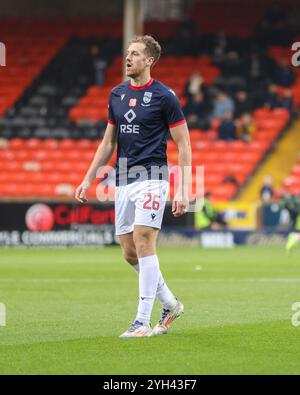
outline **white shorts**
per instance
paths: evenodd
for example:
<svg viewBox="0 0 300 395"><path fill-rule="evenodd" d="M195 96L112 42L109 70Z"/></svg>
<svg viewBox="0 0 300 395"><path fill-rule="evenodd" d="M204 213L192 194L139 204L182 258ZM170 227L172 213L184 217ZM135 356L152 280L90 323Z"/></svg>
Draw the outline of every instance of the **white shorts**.
<svg viewBox="0 0 300 395"><path fill-rule="evenodd" d="M134 225L142 225L160 229L163 217L165 206L169 191L169 182L164 180L145 180L140 182L136 182L123 186L116 187L115 202L115 221L116 235L120 235L130 233L134 231Z"/></svg>

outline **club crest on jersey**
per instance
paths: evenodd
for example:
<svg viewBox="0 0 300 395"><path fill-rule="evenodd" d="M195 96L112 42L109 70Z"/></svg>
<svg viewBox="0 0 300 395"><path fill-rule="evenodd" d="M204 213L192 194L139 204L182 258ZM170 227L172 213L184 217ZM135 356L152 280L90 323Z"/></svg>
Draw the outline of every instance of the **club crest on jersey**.
<svg viewBox="0 0 300 395"><path fill-rule="evenodd" d="M129 106L131 107L135 107L137 103L137 99L135 98L131 98L129 101Z"/></svg>
<svg viewBox="0 0 300 395"><path fill-rule="evenodd" d="M152 92L145 92L143 97L143 101L145 104L149 104L151 100L152 96Z"/></svg>

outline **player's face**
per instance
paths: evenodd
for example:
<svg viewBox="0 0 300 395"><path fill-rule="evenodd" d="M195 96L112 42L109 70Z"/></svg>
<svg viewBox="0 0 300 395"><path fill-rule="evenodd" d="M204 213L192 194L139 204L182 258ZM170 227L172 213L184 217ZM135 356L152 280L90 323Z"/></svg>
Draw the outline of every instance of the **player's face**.
<svg viewBox="0 0 300 395"><path fill-rule="evenodd" d="M129 47L127 52L126 59L126 74L128 77L135 78L140 75L144 72L146 68L150 66L152 62L152 58L146 56L145 51L145 45L142 43L132 43Z"/></svg>

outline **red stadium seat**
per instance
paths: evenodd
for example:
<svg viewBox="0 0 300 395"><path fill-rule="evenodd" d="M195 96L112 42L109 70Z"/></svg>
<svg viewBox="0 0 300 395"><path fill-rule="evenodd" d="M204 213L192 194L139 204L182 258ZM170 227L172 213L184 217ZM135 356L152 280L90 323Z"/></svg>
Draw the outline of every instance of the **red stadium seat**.
<svg viewBox="0 0 300 395"><path fill-rule="evenodd" d="M53 139L41 140L34 138L28 140L16 138L9 141L9 148L0 149L0 196L29 196L56 197L60 193L57 188L61 183L75 187L82 179L93 157L100 141L66 139L61 141ZM0 115L13 105L33 80L55 55L70 36L76 35L87 38L91 35L103 39L108 35L120 38L122 28L119 21L110 18L99 22L98 18L66 20L62 20L28 21L17 20L4 31L9 32L7 42L10 67L1 69L0 82ZM218 200L231 199L237 190L235 185L222 183L226 177L233 176L241 185L247 180L288 121L289 115L287 110L259 108L254 111L253 115L257 130L251 142L236 141L228 142L218 140L218 128L220 121L216 119L212 121L211 129L207 131L191 129L190 136L193 155L193 173L196 166L204 165L206 186L212 189L214 198ZM220 69L214 66L209 55L196 56L187 56L180 57L168 56L161 58L159 67L154 69L154 76L168 84L178 93L181 104L185 102L184 92L186 82L192 72L197 71L201 73L207 86L214 82L220 73ZM107 103L109 94L113 86L121 82L122 76L123 58L118 55L107 68L104 86L90 86L85 93L70 110L69 116L73 121L90 120L94 122L107 121ZM222 26L226 32L236 32L243 35L249 33L249 26L245 26L240 16L246 14L254 27L257 13L254 7L246 4L242 7L229 7L225 10L226 18L218 13L219 5L206 1L201 6L195 5L193 16L201 26L197 30L204 32ZM147 26L166 37L176 32L177 21L147 22ZM292 178L286 180L285 185L294 191L298 188L300 171L297 164L291 171ZM174 164L178 163L178 152L176 144L172 141L167 141L168 161ZM280 57L291 55L288 48L274 47L270 49L271 56L277 61ZM296 70L298 77L292 88L294 102L300 104L300 73ZM48 34L38 34L45 24L54 29ZM35 171L27 167L32 161L32 166L37 166ZM92 192L96 193L96 185L93 185ZM116 154L109 163L114 164ZM175 66L176 73L169 72ZM9 22L3 21L4 27Z"/></svg>

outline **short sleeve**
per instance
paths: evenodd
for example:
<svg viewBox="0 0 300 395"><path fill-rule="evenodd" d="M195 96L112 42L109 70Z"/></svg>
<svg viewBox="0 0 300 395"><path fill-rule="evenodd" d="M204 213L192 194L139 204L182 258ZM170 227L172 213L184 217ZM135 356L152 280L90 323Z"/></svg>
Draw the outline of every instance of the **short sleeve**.
<svg viewBox="0 0 300 395"><path fill-rule="evenodd" d="M116 122L113 111L112 100L112 92L109 97L108 110L108 121L106 121L110 124L115 125L116 123Z"/></svg>
<svg viewBox="0 0 300 395"><path fill-rule="evenodd" d="M183 112L181 108L180 103L175 93L171 90L170 89L164 97L163 96L162 105L162 110L166 120L169 127L170 128L177 126L186 122L185 119Z"/></svg>

